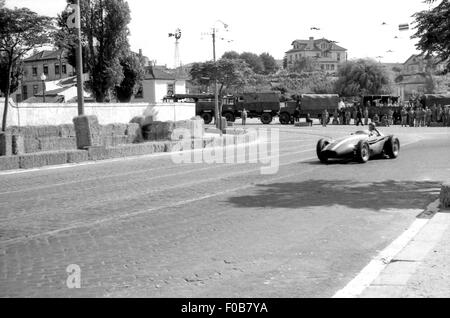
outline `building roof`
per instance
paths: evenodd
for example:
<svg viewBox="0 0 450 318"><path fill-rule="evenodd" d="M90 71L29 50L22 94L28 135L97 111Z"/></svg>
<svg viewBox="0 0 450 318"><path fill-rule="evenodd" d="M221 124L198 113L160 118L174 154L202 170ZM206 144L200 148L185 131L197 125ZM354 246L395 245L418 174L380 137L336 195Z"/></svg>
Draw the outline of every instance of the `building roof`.
<svg viewBox="0 0 450 318"><path fill-rule="evenodd" d="M177 74L177 72L176 71L172 72L157 66L155 67L151 66L147 66L145 69L145 79L150 80L148 79L161 80L173 80L171 81L180 80L184 80L185 76L182 75L184 74Z"/></svg>
<svg viewBox="0 0 450 318"><path fill-rule="evenodd" d="M313 38L310 40L304 40L298 39L293 41L291 45L298 44L301 46L297 49L292 49L286 52L286 53L290 53L301 52L305 51L312 41L313 41L313 48L309 51L322 51L322 50L318 45L323 42L331 43L332 44L330 50L333 51L346 51L348 50L344 48L329 40L324 38L319 39L315 39Z"/></svg>
<svg viewBox="0 0 450 318"><path fill-rule="evenodd" d="M59 60L62 54L64 58L65 56L64 52L61 48L61 50L52 50L54 51L46 50L42 51L35 54L25 59L24 62L28 62L44 60Z"/></svg>

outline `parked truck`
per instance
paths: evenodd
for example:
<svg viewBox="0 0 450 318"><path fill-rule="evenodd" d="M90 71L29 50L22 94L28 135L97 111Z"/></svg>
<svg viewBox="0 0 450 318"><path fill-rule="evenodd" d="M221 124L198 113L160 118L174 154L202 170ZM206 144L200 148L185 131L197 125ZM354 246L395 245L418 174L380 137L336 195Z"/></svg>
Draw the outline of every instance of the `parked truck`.
<svg viewBox="0 0 450 318"><path fill-rule="evenodd" d="M335 94L303 94L281 104L279 115L280 123L285 125L291 123L301 118L305 118L309 113L311 118L321 119L323 111L326 109L331 116L338 107L339 101L339 95Z"/></svg>
<svg viewBox="0 0 450 318"><path fill-rule="evenodd" d="M274 117L278 116L280 108L280 94L276 92L260 92L258 93L245 93L237 95L230 95L222 97L221 101L222 107L222 116L225 117L228 122L233 122L238 118L240 118L244 108L246 109L248 118L259 118L263 124L270 124L273 120ZM202 117L204 120L205 124L210 124L215 116L215 100L213 95L174 95L170 97L166 97L166 99L175 101L188 100L195 102L196 106L196 115Z"/></svg>

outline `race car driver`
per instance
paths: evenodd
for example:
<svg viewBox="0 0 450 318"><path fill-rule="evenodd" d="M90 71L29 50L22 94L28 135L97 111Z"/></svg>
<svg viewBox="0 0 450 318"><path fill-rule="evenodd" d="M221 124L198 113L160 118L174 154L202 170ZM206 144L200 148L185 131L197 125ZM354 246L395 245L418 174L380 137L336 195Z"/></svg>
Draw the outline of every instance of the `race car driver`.
<svg viewBox="0 0 450 318"><path fill-rule="evenodd" d="M372 122L372 123L369 124L369 126L368 133L369 137L379 137L384 135L378 131L376 127L376 124Z"/></svg>

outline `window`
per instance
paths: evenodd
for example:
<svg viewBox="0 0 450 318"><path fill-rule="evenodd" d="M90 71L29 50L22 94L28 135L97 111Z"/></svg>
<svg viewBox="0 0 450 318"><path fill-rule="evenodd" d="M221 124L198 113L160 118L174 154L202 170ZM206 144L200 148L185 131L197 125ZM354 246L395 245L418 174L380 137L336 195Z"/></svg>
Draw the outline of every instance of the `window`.
<svg viewBox="0 0 450 318"><path fill-rule="evenodd" d="M334 71L335 69L335 65L333 64L331 64L331 70Z"/></svg>
<svg viewBox="0 0 450 318"><path fill-rule="evenodd" d="M321 70L324 70L324 64L321 64Z"/></svg>
<svg viewBox="0 0 450 318"><path fill-rule="evenodd" d="M43 67L43 71L45 75L48 75L48 65L44 65Z"/></svg>
<svg viewBox="0 0 450 318"><path fill-rule="evenodd" d="M167 84L167 95L169 95L169 96L174 94L175 92L174 88L174 84L170 83L172 84Z"/></svg>
<svg viewBox="0 0 450 318"><path fill-rule="evenodd" d="M32 68L32 74L33 76L37 76L37 68L38 67L34 66Z"/></svg>
<svg viewBox="0 0 450 318"><path fill-rule="evenodd" d="M37 85L33 85L33 95L36 95L38 92L39 86Z"/></svg>
<svg viewBox="0 0 450 318"><path fill-rule="evenodd" d="M341 61L341 54L339 53L337 53L337 61Z"/></svg>
<svg viewBox="0 0 450 318"><path fill-rule="evenodd" d="M25 84L22 88L22 90L23 100L29 99L28 98L28 94L27 87Z"/></svg>
<svg viewBox="0 0 450 318"><path fill-rule="evenodd" d="M55 64L55 75L60 75L60 65L59 64Z"/></svg>
<svg viewBox="0 0 450 318"><path fill-rule="evenodd" d="M328 64L326 64L326 70L330 70L330 65Z"/></svg>
<svg viewBox="0 0 450 318"><path fill-rule="evenodd" d="M63 64L62 67L62 72L63 74L67 74L67 69L66 64Z"/></svg>

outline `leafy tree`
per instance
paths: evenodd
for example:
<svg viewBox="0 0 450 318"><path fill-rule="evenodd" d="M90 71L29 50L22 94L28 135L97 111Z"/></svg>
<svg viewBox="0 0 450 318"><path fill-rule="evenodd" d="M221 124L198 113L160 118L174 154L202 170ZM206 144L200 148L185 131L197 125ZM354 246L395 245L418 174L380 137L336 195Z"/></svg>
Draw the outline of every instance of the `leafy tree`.
<svg viewBox="0 0 450 318"><path fill-rule="evenodd" d="M115 94L117 98L120 102L129 102L132 96L136 94L144 78L145 74L144 62L139 56L135 54L130 52L128 55L124 56L120 59L120 63L122 67L124 77L120 85L115 87Z"/></svg>
<svg viewBox="0 0 450 318"><path fill-rule="evenodd" d="M261 58L257 55L253 53L247 52L245 52L240 55L240 59L244 60L253 71L255 73L259 74L263 74L265 71L263 62Z"/></svg>
<svg viewBox="0 0 450 318"><path fill-rule="evenodd" d="M385 69L380 64L373 60L367 59L360 59L353 61L348 61L341 66L338 71L338 79L336 83L336 89L339 94L343 96L356 96L368 94L375 94L390 93L390 82L389 77Z"/></svg>
<svg viewBox="0 0 450 318"><path fill-rule="evenodd" d="M293 65L289 68L291 71L299 73L306 72L314 72L317 68L318 65L317 60L314 59L309 57L300 57L299 59L295 61Z"/></svg>
<svg viewBox="0 0 450 318"><path fill-rule="evenodd" d="M0 0L0 9L4 7L5 5L5 0Z"/></svg>
<svg viewBox="0 0 450 318"><path fill-rule="evenodd" d="M240 54L234 51L227 51L229 52L225 52L222 56L222 59L240 59Z"/></svg>
<svg viewBox="0 0 450 318"><path fill-rule="evenodd" d="M286 54L283 59L283 69L287 69L288 67L288 60Z"/></svg>
<svg viewBox="0 0 450 318"><path fill-rule="evenodd" d="M252 71L245 62L239 59L234 60L230 59L221 59L216 62L210 61L203 63L194 63L190 71L191 78L194 84L211 87L217 79L219 86L219 96L222 96L225 92L228 93L237 88L246 85L253 73Z"/></svg>
<svg viewBox="0 0 450 318"><path fill-rule="evenodd" d="M263 53L259 56L264 66L264 73L266 74L270 74L274 73L278 70L278 66L276 61L274 57L268 53Z"/></svg>
<svg viewBox="0 0 450 318"><path fill-rule="evenodd" d="M447 66L446 71L450 72L450 1L446 0L442 0L438 5L431 10L418 12L414 15L417 26L416 27L417 31L412 37L420 39L416 46L420 50L424 52L429 56L436 54L441 61L447 61ZM430 3L437 2L436 0L426 0L425 2Z"/></svg>
<svg viewBox="0 0 450 318"><path fill-rule="evenodd" d="M12 69L8 74L8 59L5 54L0 54L0 92L5 93L7 90L8 80L10 85L9 92L10 94L16 91L19 87L23 72L23 62L19 61L13 65Z"/></svg>
<svg viewBox="0 0 450 318"><path fill-rule="evenodd" d="M0 45L1 63L4 70L0 73L4 75L2 81L1 89L5 97L5 101L2 125L2 130L5 132L9 100L9 96L15 86L17 87L18 73L20 73L20 61L28 52L49 42L52 29L52 19L45 16L41 16L27 8L21 8L9 9L4 7L0 9Z"/></svg>
<svg viewBox="0 0 450 318"><path fill-rule="evenodd" d="M82 40L85 69L89 72L90 80L88 85L92 92L98 102L104 102L110 91L121 84L124 77L124 73L120 58L125 55L129 50L128 36L129 32L128 25L131 21L130 10L127 2L123 0L80 0L81 14L81 22ZM55 43L60 48L68 49L70 62L74 64L75 50L77 45L76 36L74 29L69 29L66 24L69 13L65 11L58 16L58 23L59 29L55 36ZM73 3L73 0L67 0L68 3Z"/></svg>

